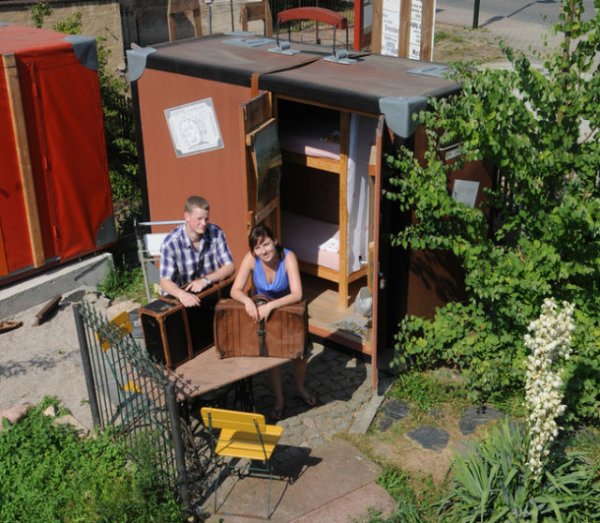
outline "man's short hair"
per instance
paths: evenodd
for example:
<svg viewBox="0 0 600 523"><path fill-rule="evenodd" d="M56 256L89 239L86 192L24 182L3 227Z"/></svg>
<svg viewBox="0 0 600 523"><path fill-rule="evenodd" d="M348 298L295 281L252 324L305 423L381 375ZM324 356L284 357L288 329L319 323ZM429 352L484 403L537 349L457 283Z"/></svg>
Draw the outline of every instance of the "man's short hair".
<svg viewBox="0 0 600 523"><path fill-rule="evenodd" d="M184 207L184 212L189 213L195 208L199 208L209 212L210 207L208 201L202 197L194 195L187 198Z"/></svg>

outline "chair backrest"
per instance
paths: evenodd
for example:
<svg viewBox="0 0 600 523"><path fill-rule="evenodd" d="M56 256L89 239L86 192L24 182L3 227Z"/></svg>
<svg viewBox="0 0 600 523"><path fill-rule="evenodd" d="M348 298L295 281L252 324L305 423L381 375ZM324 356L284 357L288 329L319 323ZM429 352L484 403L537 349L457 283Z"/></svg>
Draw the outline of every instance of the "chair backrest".
<svg viewBox="0 0 600 523"><path fill-rule="evenodd" d="M124 337L125 336L133 332L133 325L130 318L128 311L123 311L109 321L110 325L120 328L121 331ZM105 352L110 349L110 342L97 333L96 335L100 341L102 350Z"/></svg>
<svg viewBox="0 0 600 523"><path fill-rule="evenodd" d="M139 248L143 249L144 255L152 257L158 257L160 254L160 248L164 239L170 231L157 233L149 232L144 232L154 226L178 225L185 222L182 220L168 220L166 221L142 222L137 222L135 225L135 230Z"/></svg>
<svg viewBox="0 0 600 523"><path fill-rule="evenodd" d="M207 407L201 407L201 413L202 419L205 426L218 429L228 429L241 432L250 433L264 433L266 429L266 424L264 415L256 413L252 413Z"/></svg>
<svg viewBox="0 0 600 523"><path fill-rule="evenodd" d="M333 27L333 55L335 55L336 41L336 30L339 29L345 30L345 47L347 51L349 47L348 23L347 19L339 13L326 8L316 7L299 7L284 10L277 13L277 24L276 39L278 47L279 45L279 33L281 25L285 23L294 21L311 20L316 23L316 33L317 43L319 43L318 23L321 22L329 25ZM288 38L291 42L291 23L288 27Z"/></svg>
<svg viewBox="0 0 600 523"><path fill-rule="evenodd" d="M280 11L277 15L277 23L279 24L295 20L311 20L328 24L340 29L348 29L348 24L347 19L340 14L327 8L315 7L298 7Z"/></svg>
<svg viewBox="0 0 600 523"><path fill-rule="evenodd" d="M262 20L264 23L264 35L268 37L272 36L272 16L268 0L263 0L259 1L242 3L240 10L240 23L243 31L248 31L248 22Z"/></svg>
<svg viewBox="0 0 600 523"><path fill-rule="evenodd" d="M150 233L144 235L143 238L144 248L149 256L156 257L160 255L160 248L164 240L168 233Z"/></svg>
<svg viewBox="0 0 600 523"><path fill-rule="evenodd" d="M192 12L194 27L194 33L196 37L202 36L202 30L200 4L200 0L168 0L167 16L169 41L173 41L176 40L176 20L175 16L180 13Z"/></svg>

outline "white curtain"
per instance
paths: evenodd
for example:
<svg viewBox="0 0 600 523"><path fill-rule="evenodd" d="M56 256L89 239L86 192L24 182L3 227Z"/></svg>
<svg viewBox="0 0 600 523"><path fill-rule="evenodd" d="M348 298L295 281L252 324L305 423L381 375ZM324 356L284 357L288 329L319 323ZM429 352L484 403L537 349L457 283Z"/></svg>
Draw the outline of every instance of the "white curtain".
<svg viewBox="0 0 600 523"><path fill-rule="evenodd" d="M374 143L377 123L375 119L359 115L352 114L350 124L347 198L348 206L348 266L350 272L356 271L368 262L370 184L368 168L371 147Z"/></svg>

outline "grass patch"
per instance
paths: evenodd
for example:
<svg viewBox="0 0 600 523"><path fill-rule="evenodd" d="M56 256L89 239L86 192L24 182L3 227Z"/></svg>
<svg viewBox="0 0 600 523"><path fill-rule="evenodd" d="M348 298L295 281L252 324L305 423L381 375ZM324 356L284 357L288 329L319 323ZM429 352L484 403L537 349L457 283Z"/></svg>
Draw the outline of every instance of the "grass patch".
<svg viewBox="0 0 600 523"><path fill-rule="evenodd" d="M592 427L583 427L574 433L568 440L567 444L569 448L575 451L583 453L588 461L592 463L600 464L600 430Z"/></svg>
<svg viewBox="0 0 600 523"><path fill-rule="evenodd" d="M138 523L154 521L166 523L183 521L178 502L168 494L168 489L156 479L160 476L155 469L141 469L128 461L124 448L106 432L93 438L79 439L73 427L53 424L53 419L42 413L50 405L60 406L57 400L46 397L39 405L30 410L26 417L14 426L6 423L0 435L0 523L61 521L65 523L84 522L88 523L103 522Z"/></svg>
<svg viewBox="0 0 600 523"><path fill-rule="evenodd" d="M390 397L410 403L411 417L421 421L432 416L432 410L445 409L451 408L451 410L462 409L468 405L467 391L459 375L450 369L441 369L430 372L410 372L400 375L394 384L390 392Z"/></svg>
<svg viewBox="0 0 600 523"><path fill-rule="evenodd" d="M485 29L475 29L444 24L436 24L434 40L433 61L442 62L472 61L476 63L487 63L505 59L499 47L497 39Z"/></svg>
<svg viewBox="0 0 600 523"><path fill-rule="evenodd" d="M142 269L138 266L133 266L121 259L121 261L110 267L104 279L98 286L98 290L102 292L106 297L112 300L119 297L124 297L144 304L146 300Z"/></svg>

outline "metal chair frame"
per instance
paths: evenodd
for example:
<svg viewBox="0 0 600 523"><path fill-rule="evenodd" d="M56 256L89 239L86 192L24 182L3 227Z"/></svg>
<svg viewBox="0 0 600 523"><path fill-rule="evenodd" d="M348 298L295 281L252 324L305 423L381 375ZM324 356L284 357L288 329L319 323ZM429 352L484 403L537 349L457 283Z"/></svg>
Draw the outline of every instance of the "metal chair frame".
<svg viewBox="0 0 600 523"><path fill-rule="evenodd" d="M283 431L283 427L275 425L267 425L262 414L203 407L201 413L203 422L213 436L213 443L212 454L218 467L218 459L228 471L236 470L235 464L231 465L227 458L250 459L246 472L238 472L238 477L251 476L255 473L264 474L268 479L267 509L266 520L271 517L271 481L275 476L270 460ZM220 479L220 474L215 478L214 497L214 512L218 513L218 490ZM249 516L248 514L235 514L222 512L222 514ZM214 429L221 429L217 438ZM254 462L260 463L260 466L252 466Z"/></svg>
<svg viewBox="0 0 600 523"><path fill-rule="evenodd" d="M293 21L310 20L317 22L317 39L318 37L318 23L321 22L333 26L333 50L332 54L336 56L336 29L345 29L345 49L349 50L349 44L348 23L347 19L340 14L332 10L319 7L298 7L280 11L277 15L277 22L276 41L279 48L279 36L281 24ZM291 41L291 25L288 25L288 41Z"/></svg>
<svg viewBox="0 0 600 523"><path fill-rule="evenodd" d="M174 220L170 221L158 221L136 222L135 226L135 230L137 245L138 258L140 262L142 270L146 295L148 301L152 300L147 263L155 264L160 261L160 252L150 248L155 243L161 243L167 233L143 233L141 228L150 228L154 226L171 225L179 225L183 223L183 220Z"/></svg>

